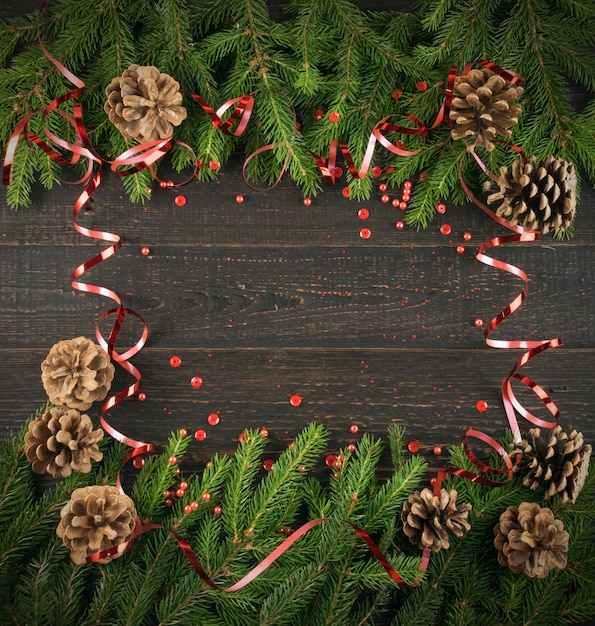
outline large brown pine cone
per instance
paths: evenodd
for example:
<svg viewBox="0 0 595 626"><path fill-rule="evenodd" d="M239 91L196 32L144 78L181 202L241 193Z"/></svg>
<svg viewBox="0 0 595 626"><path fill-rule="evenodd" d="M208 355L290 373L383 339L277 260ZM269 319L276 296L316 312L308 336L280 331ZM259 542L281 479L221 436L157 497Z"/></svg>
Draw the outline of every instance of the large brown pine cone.
<svg viewBox="0 0 595 626"><path fill-rule="evenodd" d="M505 166L500 169L500 175L497 180L499 191L488 196L487 200L488 204L501 201L496 211L497 215L508 219L512 226L520 225L526 230L539 230L546 234L550 229L557 231L565 231L573 221L576 210L576 196L577 180L574 164L550 155L545 161L538 163L533 155L525 165L522 160L514 161L510 170ZM496 186L488 182L487 189L492 190Z"/></svg>
<svg viewBox="0 0 595 626"><path fill-rule="evenodd" d="M93 430L93 423L87 414L81 414L78 410L59 407L49 407L44 413L37 416L29 423L28 431L25 435L25 449L27 458L32 465L32 470L38 474L48 473L55 477L68 477L74 472L88 473L91 469L91 460L100 461L103 456L99 449L97 444L104 437L101 429Z"/></svg>
<svg viewBox="0 0 595 626"><path fill-rule="evenodd" d="M136 521L136 512L133 501L126 495L121 493L116 487L95 485L74 490L70 500L60 511L60 521L56 530L57 535L62 539L65 546L69 548L72 561L77 564L84 564L88 555L111 548L128 540L132 535ZM103 557L99 562L106 563L118 557L121 553Z"/></svg>
<svg viewBox="0 0 595 626"><path fill-rule="evenodd" d="M84 337L78 337L71 340L60 341L52 347L48 355L41 365L41 376L43 385L51 403L81 410L87 410L95 400L103 400L109 391L114 375L115 369L108 355L102 348L91 340Z"/></svg>
<svg viewBox="0 0 595 626"><path fill-rule="evenodd" d="M182 96L179 83L169 75L161 72L154 66L141 66L134 64L123 72L122 77L115 77L106 88L107 100L103 106L110 120L120 131L125 138L135 140L140 143L168 138L173 135L174 126L179 126L187 116L186 108L182 106Z"/></svg>
<svg viewBox="0 0 595 626"><path fill-rule="evenodd" d="M509 506L501 515L494 529L494 544L498 552L498 562L503 566L509 567L514 573L524 573L530 577L544 578L553 569L562 569L566 566L569 536L565 530L562 521L554 518L554 514L550 509L540 507L537 503L524 503L518 506Z"/></svg>
<svg viewBox="0 0 595 626"><path fill-rule="evenodd" d="M484 147L490 151L495 147L492 141L497 135L505 137L509 137L512 133L510 128L518 123L518 117L521 112L521 105L512 101L523 93L523 87L512 84L491 70L486 68L470 70L466 75L456 76L453 89L452 108L448 116L457 123L451 132L453 139L460 139L471 136L475 145Z"/></svg>
<svg viewBox="0 0 595 626"><path fill-rule="evenodd" d="M562 503L574 503L583 487L588 473L592 449L591 444L585 444L582 433L573 430L569 435L563 431L562 427L557 425L543 437L539 428L530 429L528 437L518 444L518 449L522 454L520 461L515 467L515 471L523 475L523 484L535 490L542 487L546 489L545 498L558 494Z"/></svg>
<svg viewBox="0 0 595 626"><path fill-rule="evenodd" d="M434 553L443 548L447 550L450 546L449 539L449 532L460 538L470 527L467 519L471 504L456 505L457 492L452 489L449 493L445 488L441 489L439 497L433 495L433 491L425 487L421 492L417 489L404 503L401 517L404 532L412 544L418 545L422 548L430 547Z"/></svg>

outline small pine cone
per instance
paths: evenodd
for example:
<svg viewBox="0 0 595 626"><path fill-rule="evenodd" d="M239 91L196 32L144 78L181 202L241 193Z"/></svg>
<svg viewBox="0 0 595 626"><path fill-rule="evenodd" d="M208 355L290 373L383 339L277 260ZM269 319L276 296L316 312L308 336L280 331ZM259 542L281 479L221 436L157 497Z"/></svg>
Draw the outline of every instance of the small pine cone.
<svg viewBox="0 0 595 626"><path fill-rule="evenodd" d="M29 423L28 431L25 435L25 452L34 472L42 474L47 472L56 478L62 477L67 478L74 472L89 473L91 469L91 460L100 461L103 456L99 449L97 444L104 437L101 429L93 430L93 423L87 414L81 414L78 410L59 407L50 407L44 413L39 415Z"/></svg>
<svg viewBox="0 0 595 626"><path fill-rule="evenodd" d="M114 375L115 369L104 349L83 336L70 340L66 340L59 342L52 347L48 355L41 365L42 383L51 403L81 410L87 410L95 400L103 400L109 391Z"/></svg>
<svg viewBox="0 0 595 626"><path fill-rule="evenodd" d="M186 108L182 106L182 96L179 83L169 75L161 72L154 66L141 66L134 64L123 72L122 77L115 77L106 88L105 92L108 98L104 105L104 109L110 120L120 131L125 138L135 140L140 143L172 137L174 126L179 126L187 116Z"/></svg>
<svg viewBox="0 0 595 626"><path fill-rule="evenodd" d="M467 520L471 504L456 505L457 492L452 489L449 493L445 488L441 489L440 496L434 496L432 489L424 488L421 492L417 489L404 503L401 517L403 524L403 529L412 544L418 545L422 548L430 547L434 553L443 548L447 550L450 546L449 539L449 531L459 538L471 527Z"/></svg>
<svg viewBox="0 0 595 626"><path fill-rule="evenodd" d="M126 495L121 493L116 487L95 485L74 490L70 500L60 511L60 521L56 530L57 535L62 539L65 546L69 548L72 561L76 564L84 564L88 555L111 548L128 540L133 532L137 516L133 501ZM99 563L106 563L117 557L122 553L117 553L100 559Z"/></svg>
<svg viewBox="0 0 595 626"><path fill-rule="evenodd" d="M543 437L539 428L530 429L528 438L523 440L518 444L517 451L522 453L520 461L515 467L515 471L523 475L523 484L534 491L542 487L546 488L545 499L558 494L562 503L574 503L583 487L588 473L592 449L591 444L585 444L582 433L573 430L569 435L563 431L561 426L557 425L550 432L549 436Z"/></svg>
<svg viewBox="0 0 595 626"><path fill-rule="evenodd" d="M576 210L576 195L577 181L574 164L550 155L546 160L537 164L536 157L532 155L526 165L520 159L513 162L510 172L506 166L500 169L500 175L497 180L499 191L488 196L487 204L502 201L496 211L497 215L508 219L512 226L520 225L526 230L540 230L545 234L551 229L555 231L565 231L573 221ZM495 186L488 182L487 191L494 190Z"/></svg>
<svg viewBox="0 0 595 626"><path fill-rule="evenodd" d="M515 506L509 506L500 516L499 521L494 528L494 544L498 552L498 561L500 565L509 567L514 573L524 573L530 577L544 578L553 569L562 569L566 566L569 536L565 530L562 521L554 518L553 512L547 508L542 508L536 503L525 503Z"/></svg>
<svg viewBox="0 0 595 626"><path fill-rule="evenodd" d="M497 135L509 138L512 133L510 128L518 123L518 117L521 112L521 106L513 101L523 93L523 87L511 84L499 75L486 68L470 70L465 76L456 76L453 89L452 108L448 116L456 122L456 126L451 132L453 139L461 139L468 136L473 137L475 145L483 146L491 152L495 147L491 140Z"/></svg>

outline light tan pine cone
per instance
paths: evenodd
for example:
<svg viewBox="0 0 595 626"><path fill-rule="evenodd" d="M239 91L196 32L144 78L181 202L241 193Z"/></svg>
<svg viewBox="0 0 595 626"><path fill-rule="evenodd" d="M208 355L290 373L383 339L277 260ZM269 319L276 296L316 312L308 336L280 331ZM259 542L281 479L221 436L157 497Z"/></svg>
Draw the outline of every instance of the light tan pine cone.
<svg viewBox="0 0 595 626"><path fill-rule="evenodd" d="M521 474L523 478L523 484L534 490L541 488L546 489L545 498L558 494L562 503L575 502L583 487L588 474L592 448L590 444L585 444L583 434L574 430L569 435L563 431L561 426L557 425L550 431L545 431L543 438L540 428L530 429L528 437L520 442L516 448L522 453L520 461L515 467L515 471Z"/></svg>
<svg viewBox="0 0 595 626"><path fill-rule="evenodd" d="M520 160L514 161L510 170L505 166L500 169L500 175L497 180L498 191L488 196L487 203L501 202L496 211L497 215L506 218L512 226L520 225L526 230L537 230L546 233L550 230L556 231L565 231L573 221L576 211L576 197L577 179L573 163L551 156L538 164L535 156L531 156L526 165ZM492 190L497 186L489 182L486 186L487 190Z"/></svg>
<svg viewBox="0 0 595 626"><path fill-rule="evenodd" d="M404 532L412 544L419 545L422 549L428 547L434 552L438 552L442 548L446 549L450 548L449 532L460 538L471 527L467 520L471 504L456 505L457 491L441 489L439 497L433 495L433 491L425 487L421 492L417 489L404 503L401 517Z"/></svg>
<svg viewBox="0 0 595 626"><path fill-rule="evenodd" d="M34 472L42 474L47 472L56 478L69 476L74 472L88 473L91 469L91 460L100 461L103 456L99 449L97 444L104 437L101 429L93 430L93 423L87 414L81 414L78 410L59 407L49 407L44 413L37 416L29 423L28 431L25 435L25 452Z"/></svg>
<svg viewBox="0 0 595 626"><path fill-rule="evenodd" d="M168 138L173 135L174 127L180 125L187 116L186 108L182 106L182 96L179 83L169 75L161 72L154 66L141 66L134 64L126 69L120 77L115 77L106 88L107 100L103 106L110 120L120 131L125 138L134 140L140 143Z"/></svg>
<svg viewBox="0 0 595 626"><path fill-rule="evenodd" d="M61 510L59 523L56 532L70 552L72 561L76 564L84 564L88 555L116 546L128 540L134 531L136 520L136 512L133 501L126 495L121 493L116 487L95 485L74 490L70 500ZM121 555L121 552L102 558L99 563L106 563Z"/></svg>
<svg viewBox="0 0 595 626"><path fill-rule="evenodd" d="M115 369L108 355L103 348L85 337L78 337L71 340L60 341L53 346L48 355L41 365L41 376L43 385L51 403L81 410L87 410L94 401L103 400L109 391L114 375Z"/></svg>
<svg viewBox="0 0 595 626"><path fill-rule="evenodd" d="M542 508L536 503L525 503L515 506L509 506L500 516L499 521L494 528L494 544L498 552L498 562L515 573L523 573L530 577L545 578L552 569L560 570L566 567L569 536L565 530L562 521L554 518L553 512L548 508Z"/></svg>
<svg viewBox="0 0 595 626"><path fill-rule="evenodd" d="M452 106L449 116L456 124L451 133L453 139L461 139L472 136L474 145L483 146L491 152L495 147L492 141L496 136L509 137L513 132L509 129L518 123L518 117L521 112L521 105L512 101L523 93L523 87L512 84L491 70L486 68L470 70L466 75L456 76L453 88Z"/></svg>

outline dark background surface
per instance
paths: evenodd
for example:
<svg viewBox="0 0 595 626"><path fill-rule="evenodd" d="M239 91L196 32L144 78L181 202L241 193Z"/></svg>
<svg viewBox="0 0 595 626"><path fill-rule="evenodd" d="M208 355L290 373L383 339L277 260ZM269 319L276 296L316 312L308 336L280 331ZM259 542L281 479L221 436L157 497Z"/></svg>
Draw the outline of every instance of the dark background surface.
<svg viewBox="0 0 595 626"><path fill-rule="evenodd" d="M143 316L150 332L147 345L133 361L143 375L140 389L148 399L125 401L109 418L113 426L131 437L162 444L172 429L206 430L207 440L191 444L183 467L198 471L214 453L233 452L242 429L266 427L269 432L268 456L273 459L301 429L314 420L332 430L330 453L367 432L382 437L392 421L407 427L406 440L418 440L434 471L446 462L448 447L459 443L469 425L500 438L507 425L500 398L500 384L523 351L489 349L473 320L480 317L485 324L516 296L524 285L518 278L475 261L474 247L493 236L508 234L473 205L449 208L424 231L394 229L403 213L380 200L379 190L366 202L349 201L341 195L342 182L326 189L306 208L300 191L287 179L268 192L253 192L242 180L240 158L223 166L217 183L196 183L176 192L155 187L151 201L138 206L129 202L117 177L107 175L90 208L80 215L81 225L121 234L123 245L117 255L90 271L84 279L118 291L124 303ZM9 211L2 192L0 223L0 391L3 406L0 428L15 429L45 400L38 367L54 342L79 335L94 336L96 321L114 303L99 296L75 291L70 285L72 270L105 246L77 234L72 227L72 205L81 190L65 185L52 191L36 190L32 208ZM582 430L587 440L594 442L595 342L593 278L595 229L595 193L584 180L573 240L557 242L547 235L537 243L507 245L493 254L522 268L531 277L527 302L492 335L504 339L563 338L565 346L537 356L523 371L547 389L560 408L564 425ZM0 16L14 15L37 7L37 2L3 1ZM526 406L547 415L531 393L518 391ZM132 379L120 370L114 389L123 389ZM360 207L368 208L371 216L365 223L356 215ZM206 418L219 411L220 425L209 426ZM171 356L180 356L182 365L174 370L168 363ZM123 334L133 341L139 328L132 325ZM205 381L200 390L190 386L193 375ZM393 2L373 2L376 8L399 8ZM304 399L298 408L289 404L292 393ZM179 192L188 200L183 208L173 202ZM452 233L445 237L439 230L443 223L451 224ZM474 406L481 399L490 407L482 414ZM358 235L363 226L373 233L366 241ZM474 236L469 244L462 239L465 230ZM400 189L389 189L391 199L401 195ZM141 255L142 245L151 248L150 256ZM350 424L359 425L359 434L350 433ZM244 204L235 203L237 193L245 196ZM466 244L465 254L455 252L459 244ZM433 455L434 446L442 447L443 455Z"/></svg>

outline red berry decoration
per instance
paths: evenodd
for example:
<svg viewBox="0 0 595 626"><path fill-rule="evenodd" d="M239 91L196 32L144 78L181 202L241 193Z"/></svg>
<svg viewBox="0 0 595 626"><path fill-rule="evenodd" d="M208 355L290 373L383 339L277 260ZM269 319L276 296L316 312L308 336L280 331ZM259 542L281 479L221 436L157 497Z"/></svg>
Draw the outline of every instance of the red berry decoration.
<svg viewBox="0 0 595 626"><path fill-rule="evenodd" d="M199 388L202 386L203 382L202 378L198 376L193 376L195 377L192 377L190 382L191 386L195 388Z"/></svg>
<svg viewBox="0 0 595 626"><path fill-rule="evenodd" d="M359 431L359 426L356 424L352 424L350 427L350 432L355 434L356 433Z"/></svg>
<svg viewBox="0 0 595 626"><path fill-rule="evenodd" d="M211 497L210 493L206 492L202 494L202 500L206 502L210 500L211 498Z"/></svg>
<svg viewBox="0 0 595 626"><path fill-rule="evenodd" d="M175 465L177 462L177 457L172 455L168 459L168 463L171 465Z"/></svg>
<svg viewBox="0 0 595 626"><path fill-rule="evenodd" d="M436 205L436 212L440 214L442 214L446 213L447 208L445 204L444 203L440 203Z"/></svg>
<svg viewBox="0 0 595 626"><path fill-rule="evenodd" d="M472 233L467 231L463 235L463 239L466 241L470 241L472 238Z"/></svg>
<svg viewBox="0 0 595 626"><path fill-rule="evenodd" d="M218 170L220 167L220 161L210 160L209 165L210 169L214 170Z"/></svg>
<svg viewBox="0 0 595 626"><path fill-rule="evenodd" d="M403 230L405 225L403 221L397 221L395 224L396 229L399 230Z"/></svg>
<svg viewBox="0 0 595 626"><path fill-rule="evenodd" d="M412 440L407 444L408 449L411 453L415 453L419 451L420 447L419 441L417 440Z"/></svg>
<svg viewBox="0 0 595 626"><path fill-rule="evenodd" d="M141 469L144 465L145 461L144 458L139 457L135 457L133 460L133 466L137 469Z"/></svg>
<svg viewBox="0 0 595 626"><path fill-rule="evenodd" d="M302 402L302 397L297 394L295 394L291 396L289 401L291 405L292 406L296 407L300 406Z"/></svg>
<svg viewBox="0 0 595 626"><path fill-rule="evenodd" d="M271 471L273 468L275 464L273 460L271 459L267 459L263 462L263 466L266 471Z"/></svg>
<svg viewBox="0 0 595 626"><path fill-rule="evenodd" d="M365 208L361 208L358 212L358 217L363 220L368 219L369 215L369 210Z"/></svg>
<svg viewBox="0 0 595 626"><path fill-rule="evenodd" d="M477 327L482 327L483 325L483 320L480 318L476 318L474 321L474 325Z"/></svg>
<svg viewBox="0 0 595 626"><path fill-rule="evenodd" d="M387 185L384 183L380 183L382 184L379 184L378 188L380 192L385 192L387 189Z"/></svg>
<svg viewBox="0 0 595 626"><path fill-rule="evenodd" d="M446 224L442 224L440 228L440 232L444 235L449 235L452 231L452 227L448 224L444 223Z"/></svg>
<svg viewBox="0 0 595 626"><path fill-rule="evenodd" d="M195 440L200 442L205 440L207 437L207 435L205 431L201 429L195 431L194 436Z"/></svg>
<svg viewBox="0 0 595 626"><path fill-rule="evenodd" d="M188 504L184 506L184 513L188 514L192 512L193 509L192 508L190 504Z"/></svg>
<svg viewBox="0 0 595 626"><path fill-rule="evenodd" d="M187 201L186 197L182 195L179 195L175 197L174 201L177 206L181 207L186 205Z"/></svg>
<svg viewBox="0 0 595 626"><path fill-rule="evenodd" d="M312 203L312 199L308 197L305 197L303 201L304 206L310 206Z"/></svg>
<svg viewBox="0 0 595 626"><path fill-rule="evenodd" d="M212 413L208 416L207 420L209 424L209 425L214 426L218 424L220 420L220 415L216 413Z"/></svg>
<svg viewBox="0 0 595 626"><path fill-rule="evenodd" d="M179 489L183 490L184 492L188 487L188 483L185 481L181 481L179 485Z"/></svg>
<svg viewBox="0 0 595 626"><path fill-rule="evenodd" d="M360 237L363 239L369 239L371 235L371 233L370 229L366 228L362 228L360 231Z"/></svg>
<svg viewBox="0 0 595 626"><path fill-rule="evenodd" d="M351 444L348 444L347 448L349 452L354 453L356 450L356 445L353 443L349 443Z"/></svg>
<svg viewBox="0 0 595 626"><path fill-rule="evenodd" d="M149 256L151 252L150 248L146 246L143 246L141 249L141 254L145 256Z"/></svg>
<svg viewBox="0 0 595 626"><path fill-rule="evenodd" d="M331 112L328 117L330 122L336 123L337 122L340 120L340 116L339 113L334 111L335 112Z"/></svg>
<svg viewBox="0 0 595 626"><path fill-rule="evenodd" d="M324 110L320 109L316 109L314 113L314 118L315 120L319 120L323 118L324 116Z"/></svg>
<svg viewBox="0 0 595 626"><path fill-rule="evenodd" d="M381 202L386 203L388 203L390 200L390 198L388 194L383 194L381 197Z"/></svg>
<svg viewBox="0 0 595 626"><path fill-rule="evenodd" d="M184 490L180 488L178 488L175 493L176 497L181 498L184 496Z"/></svg>
<svg viewBox="0 0 595 626"><path fill-rule="evenodd" d="M236 195L235 199L236 203L238 203L240 204L244 202L244 196L242 195Z"/></svg>
<svg viewBox="0 0 595 626"><path fill-rule="evenodd" d="M178 356L172 356L169 361L170 366L174 368L180 367L181 363L182 362L180 357Z"/></svg>
<svg viewBox="0 0 595 626"><path fill-rule="evenodd" d="M403 94L403 90L398 88L392 91L391 96L393 99L397 99L401 98Z"/></svg>
<svg viewBox="0 0 595 626"><path fill-rule="evenodd" d="M213 513L216 515L220 515L222 512L222 508L219 506L215 506L213 509Z"/></svg>
<svg viewBox="0 0 595 626"><path fill-rule="evenodd" d="M424 81L419 81L416 83L416 87L418 91L424 91L426 90L428 86L426 82Z"/></svg>
<svg viewBox="0 0 595 626"><path fill-rule="evenodd" d="M188 436L188 432L186 428L181 428L180 430L179 428L179 433L182 438L184 438Z"/></svg>
<svg viewBox="0 0 595 626"><path fill-rule="evenodd" d="M332 455L328 455L325 460L326 465L330 467L333 467L337 461L336 456Z"/></svg>
<svg viewBox="0 0 595 626"><path fill-rule="evenodd" d="M260 430L260 434L263 438L267 438L269 434L269 430L264 427L263 426Z"/></svg>
<svg viewBox="0 0 595 626"><path fill-rule="evenodd" d="M379 178L382 174L382 170L380 167L376 166L372 168L371 172L373 177L375 178Z"/></svg>
<svg viewBox="0 0 595 626"><path fill-rule="evenodd" d="M433 451L434 455L438 456L442 454L442 448L439 446L434 446Z"/></svg>
<svg viewBox="0 0 595 626"><path fill-rule="evenodd" d="M463 254L465 251L465 247L461 245L460 245L456 247L456 252L459 254Z"/></svg>
<svg viewBox="0 0 595 626"><path fill-rule="evenodd" d="M145 401L146 399L146 394L143 392L141 392L137 394L137 399L140 401Z"/></svg>
<svg viewBox="0 0 595 626"><path fill-rule="evenodd" d="M478 400L475 405L475 408L480 412L484 412L488 410L488 403L484 400Z"/></svg>
<svg viewBox="0 0 595 626"><path fill-rule="evenodd" d="M196 501L194 501L190 503L190 508L191 506L192 511L194 511L198 510L199 506L199 503Z"/></svg>

